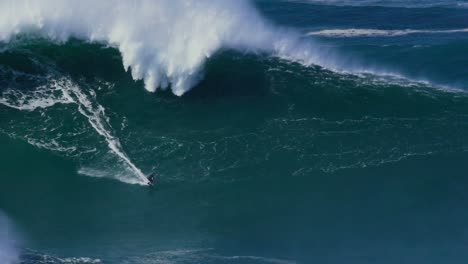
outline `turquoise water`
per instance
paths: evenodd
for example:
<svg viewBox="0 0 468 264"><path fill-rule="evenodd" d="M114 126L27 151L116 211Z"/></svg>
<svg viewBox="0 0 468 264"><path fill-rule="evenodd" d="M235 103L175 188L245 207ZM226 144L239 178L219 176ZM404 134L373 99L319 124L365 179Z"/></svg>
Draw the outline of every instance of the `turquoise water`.
<svg viewBox="0 0 468 264"><path fill-rule="evenodd" d="M340 1L268 1L244 2L222 1L240 15L241 30L255 29L257 24L270 23L274 26L264 28L266 37L258 41L237 39L246 32L220 34L222 45L196 68L187 69L178 58L171 67L153 63L165 61L155 51L179 58L164 42L155 50L128 53L127 46L83 37L79 25L64 18L43 22L43 27L11 33L8 24L0 20L1 43L0 70L0 255L7 263L323 263L464 263L466 259L467 226L468 116L467 75L468 26L466 1ZM168 75L173 66L175 73L167 78L171 88L152 93L147 78L137 78L121 66L128 59L132 68L157 69ZM141 175L158 172L158 181L155 189L147 188ZM200 6L190 6L189 10L206 18L205 8L215 4L202 0ZM210 45L196 38L187 57ZM152 5L172 9L184 1L161 1ZM176 83L182 80L194 81L192 85L180 86L185 95L177 96ZM142 38L137 39L144 48L153 47ZM141 36L129 26L128 37ZM58 36L69 30L71 34L62 42ZM254 30L250 38L263 37ZM225 17L220 14L218 23L223 25ZM259 11L259 16L244 15ZM44 7L54 1L43 1Z"/></svg>

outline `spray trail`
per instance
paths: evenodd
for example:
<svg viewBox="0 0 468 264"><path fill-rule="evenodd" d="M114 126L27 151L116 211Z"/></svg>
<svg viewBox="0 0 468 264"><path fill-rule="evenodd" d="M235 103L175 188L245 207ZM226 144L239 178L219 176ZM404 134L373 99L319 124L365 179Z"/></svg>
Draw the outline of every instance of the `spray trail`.
<svg viewBox="0 0 468 264"><path fill-rule="evenodd" d="M63 95L69 101L75 102L78 106L78 109L81 114L86 117L89 123L99 135L101 135L106 141L110 150L116 155L130 168L143 184L147 184L148 180L144 174L129 158L122 149L119 139L112 135L111 127L108 121L108 117L106 116L104 107L103 107L97 103L93 103L84 92L81 91L79 87L66 80L61 80L56 82L55 86L62 89ZM91 89L91 96L95 98L95 94Z"/></svg>
<svg viewBox="0 0 468 264"><path fill-rule="evenodd" d="M144 174L131 160L124 151L119 139L113 135L113 129L105 112L105 108L97 102L96 95L94 90L84 91L77 85L67 78L48 77L50 78L45 78L46 84L37 87L31 91L23 91L15 89L8 89L4 92L0 94L0 104L16 110L30 112L55 106L57 104L75 104L79 113L86 118L88 122L97 133L104 138L110 151L116 156L137 179L132 179L116 177L123 181L134 184L147 184L148 180ZM27 142L37 147L44 148L54 151L69 152L67 151L75 152L77 146L67 147L62 146L53 139L50 143L40 140L38 141L32 138L27 138ZM44 77L38 77L40 80Z"/></svg>

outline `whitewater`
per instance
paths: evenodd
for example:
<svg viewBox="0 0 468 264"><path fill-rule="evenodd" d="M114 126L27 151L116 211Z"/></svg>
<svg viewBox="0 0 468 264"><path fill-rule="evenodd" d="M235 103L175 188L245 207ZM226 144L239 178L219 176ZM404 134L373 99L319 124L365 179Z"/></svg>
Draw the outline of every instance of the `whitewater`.
<svg viewBox="0 0 468 264"><path fill-rule="evenodd" d="M310 43L301 41L300 35L293 31L276 27L262 18L249 1L242 0L236 1L225 0L215 1L168 0L104 1L41 0L37 1L21 0L5 0L0 3L0 41L5 43L9 42L19 35L38 35L57 42L64 42L72 38L90 42L100 43L117 48L121 53L125 69L130 71L134 80L144 80L145 88L151 92L161 89L171 88L175 95L183 95L200 80L205 61L222 49L233 49L245 52L268 53L309 64L313 62L318 64L320 55L310 48Z"/></svg>
<svg viewBox="0 0 468 264"><path fill-rule="evenodd" d="M468 30L465 9L441 7L432 0L416 6L416 1L341 0L331 4L312 4L318 1L246 0L106 1L0 0L0 264L101 263L131 264L152 263L235 263L276 264L385 262L392 258L392 263L464 263L468 256L464 247L468 216L465 212L468 163L468 71ZM145 186L145 174L158 173L156 188ZM367 6L363 2L394 3L379 7ZM446 90L460 86L461 92Z"/></svg>
<svg viewBox="0 0 468 264"><path fill-rule="evenodd" d="M146 185L149 182L145 175L131 160L125 152L120 142L119 138L115 136L104 107L100 105L93 90L87 92L69 78L54 76L54 69L48 69L50 76L38 76L33 79L46 83L36 87L31 91L22 91L14 89L7 89L0 94L0 104L16 110L29 112L52 107L58 104L72 104L76 105L78 111L88 122L96 133L102 137L106 142L109 149L126 167L131 175L119 174L114 176L125 183ZM54 138L49 142L27 137L28 143L37 147L60 152L76 151L76 147L62 147ZM19 78L24 77L21 73L12 72L15 78ZM9 136L15 137L13 134Z"/></svg>
<svg viewBox="0 0 468 264"><path fill-rule="evenodd" d="M304 43L300 41L299 35L289 30L277 29L261 17L249 1L207 1L172 0L100 1L42 0L38 1L20 0L0 1L0 42L10 43L20 36L45 38L50 41L61 43L74 39L114 47L120 51L125 70L130 71L134 80L144 80L146 90L154 92L158 89L166 90L170 87L175 95L181 96L197 83L202 77L205 61L221 49L234 49L249 52L266 52L308 63L303 58L311 59L308 48L303 47ZM59 103L76 103L81 114L86 117L95 131L106 140L109 148L133 173L139 180L130 183L146 183L147 179L144 174L131 160L123 150L118 138L113 135L112 128L106 120L105 110L94 100L90 100L87 95L69 81L54 80L51 85L63 95L59 98L33 95L13 94L13 98L19 97L23 99L15 103L7 98L0 98L0 103L18 110L33 111L38 108L46 108Z"/></svg>
<svg viewBox="0 0 468 264"><path fill-rule="evenodd" d="M230 49L244 53L265 54L301 64L305 66L316 65L339 73L354 74L370 73L374 75L393 78L397 77L412 82L432 83L424 78L409 80L404 73L379 66L371 66L357 58L352 58L326 45L321 45L311 37L318 36L338 37L343 36L395 36L412 34L445 33L464 33L467 29L430 31L420 30L380 30L358 29L344 30L326 29L305 34L291 28L278 26L263 17L249 0L221 0L217 1L203 0L172 0L98 1L84 0L79 2L70 0L5 0L0 2L0 43L12 43L19 37L33 38L40 37L54 42L61 43L74 39L92 43L97 43L115 48L120 52L124 69L130 72L134 80L143 80L147 91L153 92L170 89L176 96L181 96L201 81L207 60L223 50ZM449 85L435 84L444 89Z"/></svg>
<svg viewBox="0 0 468 264"><path fill-rule="evenodd" d="M143 80L147 91L153 92L170 88L174 94L180 96L187 92L202 79L204 66L209 58L225 49L232 49L245 53L263 53L307 65L315 64L332 70L350 73L363 72L403 78L401 74L367 67L362 67L353 62L351 66L343 65L347 62L338 58L337 54L320 45L314 45L314 41L294 30L277 26L262 17L250 1L244 0L235 1L227 0L212 1L172 0L99 1L45 0L32 1L28 0L5 0L0 2L0 43L13 43L20 37L34 38L38 37L59 43L73 39L110 46L119 50L125 70L130 71L134 80ZM125 182L141 184L148 183L145 175L131 160L125 152L107 119L104 108L98 104L94 94L86 95L72 80L52 78L52 82L47 82L32 95L10 90L0 98L0 104L19 110L31 111L60 104L74 103L95 131L104 138L111 152L136 176L137 180L124 177ZM307 34L316 35L370 34L383 35L389 32L357 30L345 33L327 30ZM45 144L32 141L34 145L47 146ZM418 33L422 32L404 31L405 34ZM53 91L58 91L59 96L54 96ZM401 33L390 31L394 35ZM53 145L54 149L61 148Z"/></svg>

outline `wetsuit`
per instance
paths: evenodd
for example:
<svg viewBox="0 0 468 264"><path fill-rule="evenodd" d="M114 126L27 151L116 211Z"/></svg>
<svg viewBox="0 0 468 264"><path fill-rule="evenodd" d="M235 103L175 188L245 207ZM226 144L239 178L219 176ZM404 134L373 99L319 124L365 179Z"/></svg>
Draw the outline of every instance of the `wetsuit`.
<svg viewBox="0 0 468 264"><path fill-rule="evenodd" d="M148 182L149 180L148 184L149 186L153 186L154 184L155 175L154 173L149 176L148 177Z"/></svg>

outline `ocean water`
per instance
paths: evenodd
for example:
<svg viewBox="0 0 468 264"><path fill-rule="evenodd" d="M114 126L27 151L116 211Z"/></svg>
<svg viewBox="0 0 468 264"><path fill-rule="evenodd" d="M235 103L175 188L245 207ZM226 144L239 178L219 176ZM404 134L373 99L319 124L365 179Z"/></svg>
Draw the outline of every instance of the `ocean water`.
<svg viewBox="0 0 468 264"><path fill-rule="evenodd" d="M0 264L113 263L119 264L200 263L327 263L348 264L383 263L466 263L468 236L468 1L447 0L313 0L201 1L177 0L139 1L0 0ZM145 175L156 171L158 176L155 188L147 188Z"/></svg>

